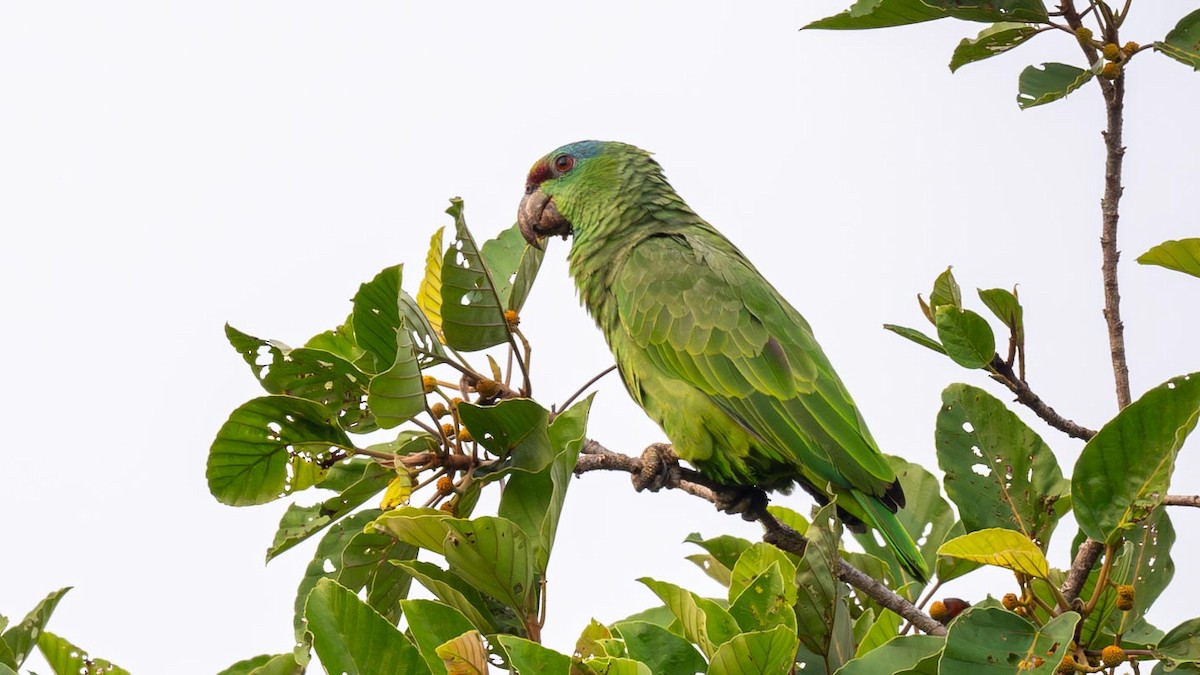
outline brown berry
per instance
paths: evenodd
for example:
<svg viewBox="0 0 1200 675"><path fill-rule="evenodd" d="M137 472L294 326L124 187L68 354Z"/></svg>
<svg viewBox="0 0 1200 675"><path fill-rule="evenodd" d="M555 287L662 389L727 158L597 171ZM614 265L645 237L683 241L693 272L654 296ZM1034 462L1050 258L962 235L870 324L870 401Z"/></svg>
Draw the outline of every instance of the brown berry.
<svg viewBox="0 0 1200 675"><path fill-rule="evenodd" d="M432 405L430 411L435 418L440 418L446 415L448 411L445 405L441 402L437 402Z"/></svg>
<svg viewBox="0 0 1200 675"><path fill-rule="evenodd" d="M442 425L442 432L447 438L455 436L455 430L452 424L447 423Z"/></svg>
<svg viewBox="0 0 1200 675"><path fill-rule="evenodd" d="M438 479L436 486L439 493L444 494L450 494L454 489L454 482L452 478L448 476L443 476Z"/></svg>
<svg viewBox="0 0 1200 675"><path fill-rule="evenodd" d="M504 313L504 318L509 329L511 330L515 328L519 325L520 321L518 313L513 310L506 310Z"/></svg>
<svg viewBox="0 0 1200 675"><path fill-rule="evenodd" d="M1119 46L1114 43L1108 43L1103 46L1102 53L1104 58L1110 61L1117 61L1121 56L1121 51Z"/></svg>
<svg viewBox="0 0 1200 675"><path fill-rule="evenodd" d="M1071 654L1066 654L1063 659L1055 671L1056 675L1072 675L1077 672L1076 667L1076 662Z"/></svg>
<svg viewBox="0 0 1200 675"><path fill-rule="evenodd" d="M1101 661L1107 667L1114 667L1121 664L1127 660L1126 652L1119 645L1110 645L1103 648L1101 655Z"/></svg>
<svg viewBox="0 0 1200 675"><path fill-rule="evenodd" d="M1093 37L1093 33L1088 27L1081 27L1075 30L1076 36L1080 43L1090 43Z"/></svg>
<svg viewBox="0 0 1200 675"><path fill-rule="evenodd" d="M456 506L453 501L446 501L439 506L439 510L447 512L456 515Z"/></svg>
<svg viewBox="0 0 1200 675"><path fill-rule="evenodd" d="M1128 57L1140 49L1140 45L1133 41L1129 41L1123 46L1122 50L1127 58Z"/></svg>
<svg viewBox="0 0 1200 675"><path fill-rule="evenodd" d="M1005 609L1012 611L1021 606L1018 597L1012 593L1006 593L1002 599L1002 604Z"/></svg>
<svg viewBox="0 0 1200 675"><path fill-rule="evenodd" d="M422 376L423 389L425 394L431 394L437 387L437 380L432 376Z"/></svg>
<svg viewBox="0 0 1200 675"><path fill-rule="evenodd" d="M1104 65L1101 72L1101 76L1110 79L1115 79L1120 76L1122 72L1122 68L1120 64L1113 62L1109 62Z"/></svg>
<svg viewBox="0 0 1200 675"><path fill-rule="evenodd" d="M1117 608L1123 611L1129 611L1134 608L1136 597L1135 588L1131 585L1124 584L1117 587L1117 597L1116 604Z"/></svg>
<svg viewBox="0 0 1200 675"><path fill-rule="evenodd" d="M459 397L453 397L450 402L450 406L451 410L456 411L459 404L463 402L463 399Z"/></svg>
<svg viewBox="0 0 1200 675"><path fill-rule="evenodd" d="M475 385L475 390L482 396L486 398L494 398L501 388L496 381L484 378L478 381Z"/></svg>
<svg viewBox="0 0 1200 675"><path fill-rule="evenodd" d="M468 443L474 440L469 431L465 426L459 430L458 439L460 443Z"/></svg>

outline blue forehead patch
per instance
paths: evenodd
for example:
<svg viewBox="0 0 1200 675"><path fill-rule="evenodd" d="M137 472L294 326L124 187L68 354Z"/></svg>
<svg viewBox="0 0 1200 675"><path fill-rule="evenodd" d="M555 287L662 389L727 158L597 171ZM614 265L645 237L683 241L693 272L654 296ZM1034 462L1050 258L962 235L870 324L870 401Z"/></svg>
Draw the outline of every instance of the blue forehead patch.
<svg viewBox="0 0 1200 675"><path fill-rule="evenodd" d="M598 154L603 150L605 143L601 141L591 140L586 140L569 144L561 147L554 152L551 156L556 156L560 154L569 154L580 159L592 157Z"/></svg>

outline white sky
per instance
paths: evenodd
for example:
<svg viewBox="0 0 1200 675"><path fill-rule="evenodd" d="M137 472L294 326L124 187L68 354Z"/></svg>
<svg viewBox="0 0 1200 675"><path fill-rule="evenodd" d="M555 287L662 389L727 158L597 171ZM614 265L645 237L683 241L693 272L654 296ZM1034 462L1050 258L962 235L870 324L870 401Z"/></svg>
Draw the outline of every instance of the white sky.
<svg viewBox="0 0 1200 675"><path fill-rule="evenodd" d="M18 619L51 589L73 584L48 628L136 672L210 673L255 654L290 650L293 594L316 539L263 568L262 557L287 502L238 510L209 496L203 470L211 438L232 409L260 390L222 334L222 324L294 344L343 320L357 286L387 265L406 262L406 288L415 291L427 241L451 195L464 196L468 221L481 240L512 224L527 169L535 159L563 143L588 138L625 140L654 151L675 186L696 210L729 235L808 318L885 450L934 467L932 435L941 389L957 380L1003 395L1001 388L879 328L885 321L924 328L915 299L949 263L966 290L1019 284L1026 311L1030 383L1059 412L1095 428L1115 411L1103 324L1098 248L1102 109L1094 84L1053 106L1020 112L1014 103L1017 73L1028 63L1081 60L1071 40L1052 33L1013 53L951 73L946 66L955 43L984 26L949 22L863 33L797 32L804 23L845 9L850 0L721 2L427 3L206 2L4 3L0 8L0 352L9 355L1 402L10 419L0 461L0 509L6 521L0 558L0 613ZM1139 391L1200 367L1195 345L1200 281L1137 264L1132 259L1161 240L1198 235L1195 199L1200 153L1194 132L1200 76L1156 54L1142 54L1130 69L1122 230L1124 311L1134 388ZM567 652L590 616L609 622L656 603L635 578L647 574L711 594L719 589L682 557L699 549L680 543L690 531L756 536L755 528L682 494L635 495L623 475L590 475L574 483L551 566L548 645ZM560 401L612 359L577 301L556 241L526 310L523 327L535 345L535 387L542 403ZM661 436L610 377L600 389L590 434L614 449L635 453ZM1194 1L1135 2L1126 38L1147 43L1162 36ZM1149 618L1164 630L1193 613L1200 582L1183 572ZM1176 562L1199 554L1200 513L1176 509ZM1012 589L1004 574L954 582L945 592L973 600ZM1200 458L1183 455L1172 493L1200 493ZM1081 445L1033 420L1068 471ZM1063 567L1074 523L1062 524L1051 561ZM782 502L806 513L809 500L795 495Z"/></svg>

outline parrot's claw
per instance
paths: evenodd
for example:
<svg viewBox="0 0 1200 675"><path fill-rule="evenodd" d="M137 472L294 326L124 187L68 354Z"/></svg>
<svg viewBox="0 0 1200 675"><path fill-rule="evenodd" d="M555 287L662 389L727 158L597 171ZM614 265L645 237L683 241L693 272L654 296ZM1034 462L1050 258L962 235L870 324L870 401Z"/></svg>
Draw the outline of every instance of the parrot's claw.
<svg viewBox="0 0 1200 675"><path fill-rule="evenodd" d="M742 487L731 487L719 492L715 503L718 510L731 515L740 514L744 520L751 521L756 520L758 515L765 509L769 502L766 492L756 487L744 486Z"/></svg>
<svg viewBox="0 0 1200 675"><path fill-rule="evenodd" d="M670 444L662 443L656 443L647 447L641 457L641 470L631 475L631 479L635 489L639 492L646 490L657 492L670 483L674 468L678 466L678 457L674 452Z"/></svg>

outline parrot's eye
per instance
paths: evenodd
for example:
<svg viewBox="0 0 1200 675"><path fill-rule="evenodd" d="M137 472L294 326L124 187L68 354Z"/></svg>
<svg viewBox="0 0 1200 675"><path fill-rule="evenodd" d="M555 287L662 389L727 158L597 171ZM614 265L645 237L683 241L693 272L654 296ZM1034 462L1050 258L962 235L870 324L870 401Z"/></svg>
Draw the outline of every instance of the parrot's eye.
<svg viewBox="0 0 1200 675"><path fill-rule="evenodd" d="M564 154L554 158L554 167L558 173L563 174L571 170L575 164L575 158L570 155Z"/></svg>

